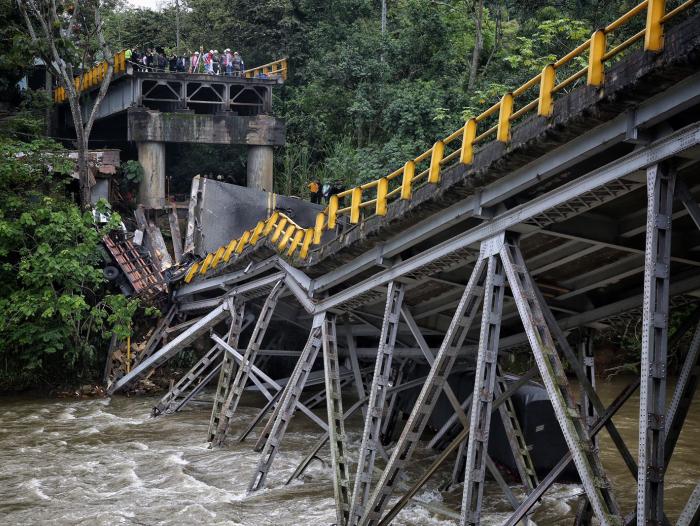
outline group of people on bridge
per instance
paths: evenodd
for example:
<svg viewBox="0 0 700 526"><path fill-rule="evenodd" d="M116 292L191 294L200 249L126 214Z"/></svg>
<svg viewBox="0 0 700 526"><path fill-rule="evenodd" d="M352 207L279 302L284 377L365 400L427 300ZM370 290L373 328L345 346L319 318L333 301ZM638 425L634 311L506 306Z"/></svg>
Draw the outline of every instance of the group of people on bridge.
<svg viewBox="0 0 700 526"><path fill-rule="evenodd" d="M137 48L126 50L125 55L127 61L131 63L133 67L140 71L183 73L197 74L224 75L231 77L241 77L246 68L243 59L238 51L233 52L228 48L221 53L217 50L188 52L188 54L179 54L173 53L168 56L162 48L149 48L142 52Z"/></svg>

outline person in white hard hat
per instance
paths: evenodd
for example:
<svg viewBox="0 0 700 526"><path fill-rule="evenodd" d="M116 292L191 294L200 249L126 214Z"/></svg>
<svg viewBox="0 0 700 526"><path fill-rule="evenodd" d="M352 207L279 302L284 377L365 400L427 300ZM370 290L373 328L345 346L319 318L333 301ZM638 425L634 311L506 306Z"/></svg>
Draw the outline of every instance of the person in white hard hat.
<svg viewBox="0 0 700 526"><path fill-rule="evenodd" d="M243 60L238 51L233 54L232 62L233 68L232 66L233 76L241 77L244 70L245 69Z"/></svg>
<svg viewBox="0 0 700 526"><path fill-rule="evenodd" d="M213 64L214 50L212 49L207 53L205 54L203 59L204 61L204 69L205 73L209 74L213 74Z"/></svg>
<svg viewBox="0 0 700 526"><path fill-rule="evenodd" d="M227 76L231 77L233 70L233 55L228 47L224 52L223 61L224 69Z"/></svg>

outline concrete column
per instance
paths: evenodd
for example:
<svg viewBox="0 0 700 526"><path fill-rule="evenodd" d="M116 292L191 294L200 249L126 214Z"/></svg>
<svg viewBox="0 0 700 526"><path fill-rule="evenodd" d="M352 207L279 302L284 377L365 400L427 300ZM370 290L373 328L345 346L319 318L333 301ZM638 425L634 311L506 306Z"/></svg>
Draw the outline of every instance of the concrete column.
<svg viewBox="0 0 700 526"><path fill-rule="evenodd" d="M143 179L139 186L138 204L141 204L148 208L153 208L160 209L164 207L165 201L165 143L161 142L137 142L138 154L138 160L144 170Z"/></svg>
<svg viewBox="0 0 700 526"><path fill-rule="evenodd" d="M266 146L252 145L248 146L247 163L247 186L253 188L264 191L272 192L273 188L273 146Z"/></svg>

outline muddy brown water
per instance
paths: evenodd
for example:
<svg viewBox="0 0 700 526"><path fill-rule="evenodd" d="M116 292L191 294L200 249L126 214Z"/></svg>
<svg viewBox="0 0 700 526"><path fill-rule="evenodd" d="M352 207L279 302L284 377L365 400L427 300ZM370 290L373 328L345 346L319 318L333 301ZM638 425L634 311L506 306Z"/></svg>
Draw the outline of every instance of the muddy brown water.
<svg viewBox="0 0 700 526"><path fill-rule="evenodd" d="M302 417L293 420L268 480L268 489L249 496L245 492L259 456L252 451L252 439L242 444L231 438L224 449L208 450L205 438L210 413L207 404L195 404L178 414L152 419L149 412L157 399L146 397L127 398L118 396L111 399L75 400L0 398L0 525L51 525L161 525L194 524L264 526L269 525L329 525L335 522L330 468L315 460L303 479L285 487L284 482L317 440L320 431ZM695 399L667 475L667 513L673 524L700 476L700 400ZM582 490L577 484L556 484L546 495L532 518L537 525L571 524ZM605 433L601 443L603 459L624 512L632 510L637 486ZM397 517L395 525L455 525L457 521L413 503ZM632 397L614 421L636 457L638 396ZM499 525L508 514L508 505L494 483L487 483L483 525ZM461 487L441 495L435 488L452 466L448 466L416 497L457 510L461 501ZM233 423L234 435L253 417L261 401L251 396L244 400ZM599 384L599 392L605 404L611 401L626 383L625 378ZM361 420L348 421L350 459L356 457L361 437ZM431 459L430 454L421 450L402 484L404 490ZM325 418L323 406L316 413Z"/></svg>

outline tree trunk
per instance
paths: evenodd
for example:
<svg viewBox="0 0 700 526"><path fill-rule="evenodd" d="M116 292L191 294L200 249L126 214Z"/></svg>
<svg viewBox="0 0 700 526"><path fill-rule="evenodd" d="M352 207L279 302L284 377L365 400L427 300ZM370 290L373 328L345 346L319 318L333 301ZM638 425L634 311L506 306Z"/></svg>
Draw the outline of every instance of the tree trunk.
<svg viewBox="0 0 700 526"><path fill-rule="evenodd" d="M483 34L482 30L483 18L483 0L478 0L476 4L475 22L475 43L471 59L471 65L467 88L472 91L476 83L478 67L479 65L483 48Z"/></svg>
<svg viewBox="0 0 700 526"><path fill-rule="evenodd" d="M84 211L90 209L92 205L91 196L91 190L89 169L88 160L88 142L83 133L78 133L79 136L76 141L78 157L78 162L77 164L79 177L80 197L81 207Z"/></svg>

